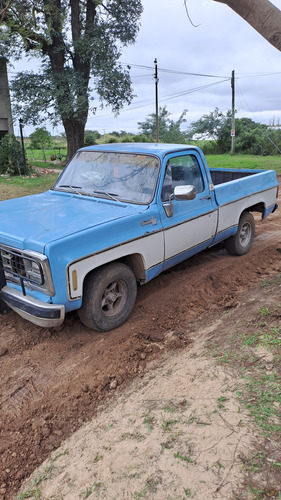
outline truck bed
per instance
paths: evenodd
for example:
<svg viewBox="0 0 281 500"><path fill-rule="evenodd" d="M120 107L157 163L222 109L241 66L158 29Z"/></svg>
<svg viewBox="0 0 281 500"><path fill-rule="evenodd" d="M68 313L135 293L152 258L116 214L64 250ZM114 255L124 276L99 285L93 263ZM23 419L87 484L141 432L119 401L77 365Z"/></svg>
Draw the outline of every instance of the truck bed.
<svg viewBox="0 0 281 500"><path fill-rule="evenodd" d="M263 170L252 170L230 169L225 169L212 168L210 171L212 179L214 185L224 184L224 183L239 179L257 174L263 172Z"/></svg>

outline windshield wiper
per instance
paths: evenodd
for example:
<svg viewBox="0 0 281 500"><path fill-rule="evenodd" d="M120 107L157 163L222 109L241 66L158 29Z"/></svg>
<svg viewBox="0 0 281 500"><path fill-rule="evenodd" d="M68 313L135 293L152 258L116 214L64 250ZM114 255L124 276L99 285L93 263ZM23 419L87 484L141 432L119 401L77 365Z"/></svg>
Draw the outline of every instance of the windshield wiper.
<svg viewBox="0 0 281 500"><path fill-rule="evenodd" d="M73 189L71 190L77 194L82 195L82 193L77 189L82 189L82 187L81 186L65 185L59 185L58 188L68 188Z"/></svg>
<svg viewBox="0 0 281 500"><path fill-rule="evenodd" d="M104 195L105 195L109 198L119 202L121 201L115 197L119 195L116 193L111 193L104 191L94 190L93 193Z"/></svg>

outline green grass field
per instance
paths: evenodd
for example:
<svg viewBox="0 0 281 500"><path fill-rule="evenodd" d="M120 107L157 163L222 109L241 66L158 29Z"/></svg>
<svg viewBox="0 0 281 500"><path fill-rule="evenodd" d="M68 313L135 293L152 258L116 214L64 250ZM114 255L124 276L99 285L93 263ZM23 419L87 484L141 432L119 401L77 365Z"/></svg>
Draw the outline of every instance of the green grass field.
<svg viewBox="0 0 281 500"><path fill-rule="evenodd" d="M0 177L0 201L3 200L42 192L52 187L59 173L50 173L52 174L40 175L37 177L11 177L13 178ZM206 158L210 168L235 168L258 169L271 169L275 170L277 174L281 174L281 158L278 156L264 156L238 155L207 155ZM29 158L29 163L33 166L38 166L41 168L51 169L58 168L60 167L52 162L32 161Z"/></svg>
<svg viewBox="0 0 281 500"><path fill-rule="evenodd" d="M58 173L54 173L50 174L42 175L33 178L29 177L21 177L17 176L9 178L0 177L0 201L7 199L30 195L42 192L47 190L53 186L57 178Z"/></svg>
<svg viewBox="0 0 281 500"><path fill-rule="evenodd" d="M206 155L207 163L210 168L235 168L252 169L256 169L275 170L277 174L281 174L281 156L265 156L243 155L236 155L232 156L229 154L225 154L223 155Z"/></svg>

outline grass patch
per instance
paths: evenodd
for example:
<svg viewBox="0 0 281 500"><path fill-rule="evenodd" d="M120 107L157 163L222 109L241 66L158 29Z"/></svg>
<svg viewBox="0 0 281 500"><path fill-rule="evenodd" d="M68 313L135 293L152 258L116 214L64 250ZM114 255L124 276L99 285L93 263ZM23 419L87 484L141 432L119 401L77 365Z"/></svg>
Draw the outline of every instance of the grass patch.
<svg viewBox="0 0 281 500"><path fill-rule="evenodd" d="M38 193L43 192L51 188L54 184L58 176L58 173L52 173L54 174L43 175L32 177L17 176L10 178L0 177L0 201L8 199L20 197Z"/></svg>
<svg viewBox="0 0 281 500"><path fill-rule="evenodd" d="M223 155L206 155L206 157L209 168L228 168L251 169L255 169L274 170L281 175L281 167L280 156L266 156L244 155L235 155L225 154Z"/></svg>
<svg viewBox="0 0 281 500"><path fill-rule="evenodd" d="M47 161L49 161L51 157L56 156L57 160L61 161L65 160L66 155L67 151L66 147L58 147L54 146L53 148L45 150L45 156ZM26 148L26 155L27 157L29 162L33 162L33 160L38 160L45 161L44 155L44 151L40 149L31 149L27 147Z"/></svg>
<svg viewBox="0 0 281 500"><path fill-rule="evenodd" d="M262 370L256 370L253 374L244 376L245 383L245 387L243 391L238 391L237 395L240 402L248 411L253 420L258 426L263 434L267 436L281 436L281 416L280 412L281 404L281 376L276 373L267 374Z"/></svg>
<svg viewBox="0 0 281 500"><path fill-rule="evenodd" d="M246 413L246 423L253 429L254 435L258 434L245 454L241 459L244 465L245 476L243 484L237 498L265 500L271 498L281 499L280 479L281 465L281 345L280 304L278 300L280 293L280 275L267 279L266 288L257 292L261 296L253 301L249 300L240 311L232 312L236 315L234 324L233 317L225 316L224 327L219 336L211 340L208 347L210 353L220 364L225 363L235 374L235 394L238 400L238 413ZM226 397L222 396L217 399L219 409L224 403ZM268 304L264 306L264 299L268 300Z"/></svg>

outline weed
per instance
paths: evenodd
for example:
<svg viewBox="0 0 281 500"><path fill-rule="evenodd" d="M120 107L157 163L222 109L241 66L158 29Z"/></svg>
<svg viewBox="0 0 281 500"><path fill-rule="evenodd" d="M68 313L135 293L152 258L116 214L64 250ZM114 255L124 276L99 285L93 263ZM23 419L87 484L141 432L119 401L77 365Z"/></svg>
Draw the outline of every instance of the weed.
<svg viewBox="0 0 281 500"><path fill-rule="evenodd" d="M270 281L267 279L265 279L261 282L260 287L265 287L270 285Z"/></svg>
<svg viewBox="0 0 281 500"><path fill-rule="evenodd" d="M48 478L54 467L54 462L59 458L64 455L68 453L67 449L61 453L55 456L54 458L50 458L48 465L46 466L44 470L44 474L34 479L33 484L37 488L31 488L31 489L19 494L18 496L18 500L23 500L21 499L32 497L36 500L40 498L40 490L38 487L44 480Z"/></svg>
<svg viewBox="0 0 281 500"><path fill-rule="evenodd" d="M92 494L93 490L92 488L88 488L87 486L86 490L81 493L85 499L89 497Z"/></svg>
<svg viewBox="0 0 281 500"><path fill-rule="evenodd" d="M174 447L174 443L175 444L173 439L171 439L165 442L166 443L161 443L161 447L164 449L172 449Z"/></svg>
<svg viewBox="0 0 281 500"><path fill-rule="evenodd" d="M188 418L188 424L190 424L197 421L196 411L194 409L190 414Z"/></svg>
<svg viewBox="0 0 281 500"><path fill-rule="evenodd" d="M129 475L129 479L138 479L139 477L139 473L135 472L137 473L134 473Z"/></svg>
<svg viewBox="0 0 281 500"><path fill-rule="evenodd" d="M40 491L37 487L37 489L27 490L26 492L22 493L19 494L18 499L19 500L23 500L23 499L32 497L36 500L38 500L40 497Z"/></svg>
<svg viewBox="0 0 281 500"><path fill-rule="evenodd" d="M165 412L169 413L173 413L177 412L177 410L176 406L172 403L168 403L163 409Z"/></svg>
<svg viewBox="0 0 281 500"><path fill-rule="evenodd" d="M184 487L184 492L186 497L189 498L191 497L191 490L189 489L185 489Z"/></svg>
<svg viewBox="0 0 281 500"><path fill-rule="evenodd" d="M256 500L264 500L266 498L265 493L263 489L259 487L255 488L253 486L249 485L249 490Z"/></svg>
<svg viewBox="0 0 281 500"><path fill-rule="evenodd" d="M103 459L103 455L101 455L98 453L97 453L94 459L94 463L95 463Z"/></svg>
<svg viewBox="0 0 281 500"><path fill-rule="evenodd" d="M145 415L144 416L143 422L146 426L149 433L150 432L153 430L154 426L155 420L151 415L147 414Z"/></svg>
<svg viewBox="0 0 281 500"><path fill-rule="evenodd" d="M134 494L134 498L142 498L148 494L150 495L152 493L156 493L157 489L157 485L159 484L159 480L157 479L152 478L148 478L146 481L145 485L140 492L135 492Z"/></svg>
<svg viewBox="0 0 281 500"><path fill-rule="evenodd" d="M247 345L251 346L257 344L258 342L259 337L258 333L255 334L247 338L246 337L242 343L242 346L246 346Z"/></svg>
<svg viewBox="0 0 281 500"><path fill-rule="evenodd" d="M174 458L177 458L181 460L186 462L187 461L187 457L183 455L179 452L177 452L173 454Z"/></svg>
<svg viewBox="0 0 281 500"><path fill-rule="evenodd" d="M280 416L281 394L280 385L281 387L281 378L277 373L266 374L262 373L257 373L253 376L245 376L244 378L246 383L244 391L238 391L237 395L239 399L245 406L256 423L262 430L265 435L281 432L281 420Z"/></svg>
<svg viewBox="0 0 281 500"><path fill-rule="evenodd" d="M219 469L224 469L225 468L223 464L222 464L218 461L217 460L216 465L217 465Z"/></svg>
<svg viewBox="0 0 281 500"><path fill-rule="evenodd" d="M267 316L270 315L270 312L268 307L262 307L260 310L260 314L263 316Z"/></svg>
<svg viewBox="0 0 281 500"><path fill-rule="evenodd" d="M231 355L230 351L226 351L222 357L218 358L218 361L221 363L228 362Z"/></svg>
<svg viewBox="0 0 281 500"><path fill-rule="evenodd" d="M172 426L177 423L177 420L163 420L162 426L162 430L165 432L171 432L172 430L171 426Z"/></svg>

